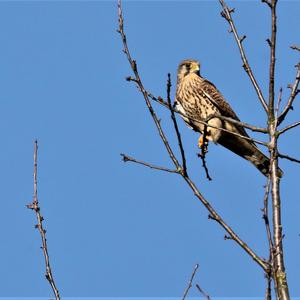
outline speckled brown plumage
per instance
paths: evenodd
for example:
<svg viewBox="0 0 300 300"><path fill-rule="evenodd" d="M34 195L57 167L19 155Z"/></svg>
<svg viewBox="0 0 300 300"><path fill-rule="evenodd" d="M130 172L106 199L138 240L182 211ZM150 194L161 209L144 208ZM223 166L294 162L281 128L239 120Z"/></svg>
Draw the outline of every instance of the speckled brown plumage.
<svg viewBox="0 0 300 300"><path fill-rule="evenodd" d="M176 108L184 114L183 118L187 125L194 130L203 134L204 125L197 121L202 121L212 115L218 115L232 118L239 121L238 117L222 95L213 84L200 75L200 63L194 60L184 60L179 65L177 74L177 78L176 101L175 99ZM207 122L215 128L207 127L207 139L219 144L223 146L252 163L257 169L265 175L269 173L269 160L257 147L253 142L223 131L218 129L219 127L244 136L249 137L244 128L216 118L213 118Z"/></svg>

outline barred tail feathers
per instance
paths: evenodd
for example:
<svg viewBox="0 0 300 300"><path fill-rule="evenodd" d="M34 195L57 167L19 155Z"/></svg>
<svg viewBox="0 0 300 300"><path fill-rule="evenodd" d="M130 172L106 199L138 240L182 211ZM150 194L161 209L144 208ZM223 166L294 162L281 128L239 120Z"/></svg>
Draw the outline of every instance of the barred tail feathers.
<svg viewBox="0 0 300 300"><path fill-rule="evenodd" d="M255 144L239 137L231 135L230 133L223 132L221 136L218 141L218 143L240 156L252 163L264 176L268 176L269 172L270 162L269 158L265 155L257 148ZM278 167L278 176L282 178L283 171Z"/></svg>
<svg viewBox="0 0 300 300"><path fill-rule="evenodd" d="M270 161L268 157L263 154L257 147L255 152L250 156L245 156L244 158L250 161L263 175L268 176L269 172L270 165ZM278 170L278 176L282 178L283 172L279 167Z"/></svg>

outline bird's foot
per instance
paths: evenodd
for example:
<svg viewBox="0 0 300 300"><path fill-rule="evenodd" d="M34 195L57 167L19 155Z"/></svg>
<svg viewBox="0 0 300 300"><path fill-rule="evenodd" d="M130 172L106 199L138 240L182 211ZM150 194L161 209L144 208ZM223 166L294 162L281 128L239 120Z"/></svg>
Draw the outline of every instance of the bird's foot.
<svg viewBox="0 0 300 300"><path fill-rule="evenodd" d="M205 140L203 135L201 135L198 140L198 147L203 150L204 148L205 152L207 152L208 142L208 141L205 137Z"/></svg>

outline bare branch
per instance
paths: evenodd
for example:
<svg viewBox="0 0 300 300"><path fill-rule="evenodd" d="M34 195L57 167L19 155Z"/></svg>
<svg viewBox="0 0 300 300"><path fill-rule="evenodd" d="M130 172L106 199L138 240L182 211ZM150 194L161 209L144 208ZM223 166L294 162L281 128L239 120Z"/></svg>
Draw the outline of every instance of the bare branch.
<svg viewBox="0 0 300 300"><path fill-rule="evenodd" d="M211 300L210 296L204 292L204 290L198 285L200 284L196 284L196 287L198 290L204 297L205 298L208 300Z"/></svg>
<svg viewBox="0 0 300 300"><path fill-rule="evenodd" d="M263 146L268 147L268 143L257 140L231 131L224 128L213 126L207 122L213 118L218 118L221 120L227 121L233 124L244 127L256 132L267 133L267 129L250 125L246 123L235 120L234 119L218 115L213 114L202 120L198 119L196 120L191 117L188 118L193 121L193 120L210 128L213 128L218 129L222 131L227 132L233 135L237 136L246 140L252 141L252 142L263 145ZM187 116L185 114L173 108L172 109L173 111L178 113L183 116ZM165 106L163 103L161 98L154 98L158 101L157 102Z"/></svg>
<svg viewBox="0 0 300 300"><path fill-rule="evenodd" d="M121 155L124 162L133 162L147 167L153 169L167 172L171 173L175 173L179 174L181 172L178 170L174 170L163 167L158 166L150 164L146 162L139 160L136 159L125 154L119 154Z"/></svg>
<svg viewBox="0 0 300 300"><path fill-rule="evenodd" d="M276 127L279 125L277 125L278 121L278 117L280 108L280 106L282 99L282 95L283 91L282 86L279 91L279 93L276 107L275 111Z"/></svg>
<svg viewBox="0 0 300 300"><path fill-rule="evenodd" d="M218 118L220 119L239 126L244 127L251 130L255 132L266 133L269 131L265 128L263 128L255 126L227 117L222 116L215 114L213 114L202 120L198 119L196 120L189 116L188 118L192 121L194 121L193 120L206 126L210 128L215 128L239 137L265 146L268 147L268 143L264 142L248 137L242 135L228 130L227 129L214 126L208 123L208 121L214 118ZM147 95L151 95L151 99L166 107L170 109L168 104L160 97L156 98L150 93ZM182 117L187 117L184 113L174 108L171 108L174 112L179 113Z"/></svg>
<svg viewBox="0 0 300 300"><path fill-rule="evenodd" d="M240 43L241 43L246 39L246 35L244 35L240 38L239 39Z"/></svg>
<svg viewBox="0 0 300 300"><path fill-rule="evenodd" d="M270 190L270 186L271 182L270 181L270 176L269 178L268 176L267 181L265 188L264 201L263 199L264 204L263 213L263 217L265 224L267 236L269 244L270 256L270 260L272 259L271 254L273 251L273 245L272 236L270 228L269 218L268 205L269 194Z"/></svg>
<svg viewBox="0 0 300 300"><path fill-rule="evenodd" d="M271 300L271 287L272 271L271 266L273 265L274 259L274 249L271 231L269 220L269 215L268 204L270 188L271 185L270 176L268 176L266 185L265 186L265 192L263 201L264 205L263 212L263 217L266 229L267 237L269 245L269 262L268 260L269 266L270 266L268 270L266 270L265 274L267 286L266 287L266 295L265 299L267 300Z"/></svg>
<svg viewBox="0 0 300 300"><path fill-rule="evenodd" d="M198 119L196 120L189 116L189 118L192 122L193 120L206 126L211 128L215 128L239 137L253 142L268 147L268 143L264 142L248 137L242 135L228 130L227 129L214 126L208 123L208 121L214 118L218 118L220 119L239 126L252 130L253 132L268 133L268 130L265 128L254 126L247 123L236 120L231 118L218 115L214 114L213 114L202 120ZM170 109L170 108L167 102L166 102L160 97L156 97L151 94L151 93L146 91L148 95L151 99L169 109ZM175 108L171 108L171 111L172 110L177 113L184 117L187 117L184 113L180 111Z"/></svg>
<svg viewBox="0 0 300 300"><path fill-rule="evenodd" d="M269 245L270 251L270 259L272 259L272 273L274 281L276 296L278 300L290 300L288 284L286 277L284 258L283 252L282 233L281 203L280 190L280 176L278 170L278 137L277 126L281 123L285 116L284 114L282 119L282 114L277 118L275 114L274 105L275 96L274 93L275 67L276 59L276 46L277 24L277 16L276 14L277 0L269 0L271 12L271 39L270 56L269 79L269 102L268 125L270 141L269 143L270 161L270 166L269 175L272 186L271 190L272 198L272 208L273 240L273 244ZM269 289L270 284L268 281L267 291L270 296ZM270 272L266 272L267 276L270 276ZM274 253L278 253L278 255L274 255ZM286 114L289 109L287 109Z"/></svg>
<svg viewBox="0 0 300 300"><path fill-rule="evenodd" d="M270 300L272 299L271 288L271 278L272 280L271 274L267 274L269 275L266 275L266 282L267 280L266 287L265 298L266 300Z"/></svg>
<svg viewBox="0 0 300 300"><path fill-rule="evenodd" d="M271 24L271 32L270 51L270 55L269 76L269 106L268 104L269 110L269 118L274 118L274 100L275 96L274 91L275 73L276 55L276 48L277 26L277 21L276 8L277 0L271 0L273 1L269 2L269 6L271 10L272 19Z"/></svg>
<svg viewBox="0 0 300 300"><path fill-rule="evenodd" d="M190 279L186 288L184 292L184 294L182 298L182 300L185 300L191 287L192 287L193 280L196 273L199 267L199 266L200 265L196 264L191 275Z"/></svg>
<svg viewBox="0 0 300 300"><path fill-rule="evenodd" d="M278 135L280 135L287 131L296 127L300 125L300 121L297 122L288 126L284 128L279 131L278 130Z"/></svg>
<svg viewBox="0 0 300 300"><path fill-rule="evenodd" d="M271 9L272 6L270 1L268 0L261 0L261 2L267 4Z"/></svg>
<svg viewBox="0 0 300 300"><path fill-rule="evenodd" d="M133 60L128 49L126 36L124 30L124 23L122 11L121 0L118 0L118 8L119 24L119 28L118 32L119 32L122 39L123 45L123 51L125 54L127 58L135 77L136 83L137 83L140 90L143 95L146 105L150 113L155 124L159 134L170 157L178 170L181 167L173 152L163 131L160 124L159 120L156 115L154 111L150 101L147 93L143 85L140 77L138 71L137 65L135 60Z"/></svg>
<svg viewBox="0 0 300 300"><path fill-rule="evenodd" d="M274 122L269 122L270 138L270 176L272 184L271 195L272 193L273 227L274 252L275 250L276 255L272 256L274 257L272 269L274 282L275 286L276 295L279 300L290 300L288 285L286 277L286 273L285 268L283 250L282 235L283 225L282 227L281 208L280 185L280 177L278 173L278 148L277 141L278 137L276 133L276 122L272 121Z"/></svg>
<svg viewBox="0 0 300 300"><path fill-rule="evenodd" d="M281 158L289 160L293 162L300 163L300 160L287 155L286 155L279 153L278 152L278 157Z"/></svg>
<svg viewBox="0 0 300 300"><path fill-rule="evenodd" d="M170 73L168 73L167 88L167 97L170 113L171 111L171 118L173 122L174 127L176 134L181 155L182 160L182 164L183 172L186 173L187 173L186 159L185 156L183 145L181 137L177 123L174 111L172 108L170 93L171 91L171 78Z"/></svg>
<svg viewBox="0 0 300 300"><path fill-rule="evenodd" d="M27 205L27 208L31 209L35 212L38 224L34 226L39 230L42 242L42 248L44 256L46 271L46 272L45 276L49 283L52 289L55 296L56 300L60 300L59 292L56 286L52 272L50 264L50 258L49 258L47 242L46 235L46 231L43 226L43 222L44 218L42 217L38 199L37 186L37 166L38 148L38 144L37 139L34 143L34 169L33 171L34 187L33 202Z"/></svg>
<svg viewBox="0 0 300 300"><path fill-rule="evenodd" d="M211 114L207 119L206 117L205 122L207 122L211 119L214 118L218 118L221 120L223 120L236 125L252 130L253 132L268 133L268 130L265 128L260 127L251 125L247 123L236 120L228 117L216 115L217 114ZM209 124L208 125L209 127Z"/></svg>
<svg viewBox="0 0 300 300"><path fill-rule="evenodd" d="M290 109L292 109L292 106L294 101L296 97L299 92L298 85L299 87L300 77L300 64L299 62L296 66L297 70L295 81L291 88L291 92L286 106L285 107L283 111L278 118L278 125L280 125L282 123Z"/></svg>
<svg viewBox="0 0 300 300"><path fill-rule="evenodd" d="M290 48L294 50L300 51L300 46L294 45L293 44Z"/></svg>
<svg viewBox="0 0 300 300"><path fill-rule="evenodd" d="M270 146L269 145L269 143L265 142L252 138L239 134L223 128L218 127L208 124L207 126L211 128L215 128L225 132L227 132L233 135L249 141L262 145L266 147ZM198 122L206 125L206 123L204 122L198 121Z"/></svg>
<svg viewBox="0 0 300 300"><path fill-rule="evenodd" d="M233 230L230 226L228 226L225 222L214 209L211 205L203 196L190 178L186 176L183 176L185 180L190 187L194 194L198 199L206 208L209 212L210 213L210 217L220 224L223 228L236 243L242 247L242 249L250 255L255 262L263 268L263 270L267 270L268 268L268 264L267 264L243 241L241 239Z"/></svg>
<svg viewBox="0 0 300 300"><path fill-rule="evenodd" d="M259 86L254 76L251 68L248 62L242 43L243 39L240 38L237 32L235 25L231 16L232 11L226 4L224 0L219 0L220 3L223 9L221 15L226 19L230 26L231 30L234 35L237 44L240 52L241 58L243 62L243 67L246 72L248 75L253 85L259 99L265 111L268 112L268 107L265 100L260 87Z"/></svg>
<svg viewBox="0 0 300 300"><path fill-rule="evenodd" d="M212 180L211 176L209 174L208 168L207 166L205 156L206 158L206 153L208 152L207 147L208 149L208 142L206 138L207 134L207 127L205 124L203 132L203 144L201 146L201 151L202 152L198 153L198 157L200 157L202 161L202 165L204 169L206 174L206 178L210 181Z"/></svg>
<svg viewBox="0 0 300 300"><path fill-rule="evenodd" d="M221 120L227 121L228 122L248 129L254 132L267 133L268 133L268 129L256 126L227 117L215 114L211 114L208 118L201 120L197 119L197 120L189 116L189 119L193 121L193 120L201 123L210 127L211 125L207 123L210 119L214 118L218 118ZM172 110L176 113L180 114L182 116L186 117L186 115L182 112L173 107L170 109L168 102L166 101L162 98L160 96L156 97L152 94L146 90L146 92L149 98L163 106L168 109ZM130 81L135 81L136 83L135 79ZM222 127L218 129L222 130Z"/></svg>

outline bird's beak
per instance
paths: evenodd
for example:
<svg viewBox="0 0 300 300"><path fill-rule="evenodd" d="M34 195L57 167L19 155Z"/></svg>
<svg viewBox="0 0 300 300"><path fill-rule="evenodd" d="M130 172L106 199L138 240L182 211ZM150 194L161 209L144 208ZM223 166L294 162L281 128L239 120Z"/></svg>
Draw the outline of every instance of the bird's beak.
<svg viewBox="0 0 300 300"><path fill-rule="evenodd" d="M199 65L197 63L193 63L191 66L190 72L191 71L193 72L197 72L201 69L199 69Z"/></svg>

